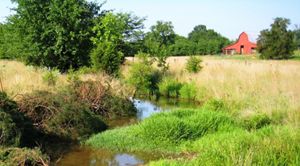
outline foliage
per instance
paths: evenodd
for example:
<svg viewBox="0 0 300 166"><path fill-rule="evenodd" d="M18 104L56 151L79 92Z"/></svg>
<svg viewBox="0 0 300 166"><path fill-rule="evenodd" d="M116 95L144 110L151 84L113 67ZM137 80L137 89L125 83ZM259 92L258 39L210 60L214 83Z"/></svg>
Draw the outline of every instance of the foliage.
<svg viewBox="0 0 300 166"><path fill-rule="evenodd" d="M92 43L90 39L92 35L91 28L93 25L93 20L100 15L99 12L101 5L83 0L68 0L62 1L58 0L38 1L14 0L17 4L16 13L11 22L18 31L23 44L27 44L31 47L27 47L26 52L30 52L25 57L26 63L53 68L55 67L61 71L67 71L70 67L77 69L82 66L89 65L89 53L92 47Z"/></svg>
<svg viewBox="0 0 300 166"><path fill-rule="evenodd" d="M196 100L196 99L198 92L196 84L193 82L189 83L184 83L181 88L179 92L180 96L180 98L186 99L189 100Z"/></svg>
<svg viewBox="0 0 300 166"><path fill-rule="evenodd" d="M18 102L20 111L26 115L35 125L36 130L45 135L53 135L62 138L67 138L78 139L85 138L90 135L102 131L106 129L106 125L103 123L102 118L110 118L122 116L130 116L137 112L136 110L131 102L127 99L126 99L112 95L101 82L95 82L89 81L87 82L79 82L76 84L71 84L67 87L55 93L53 93L42 91L35 91L34 93L23 95Z"/></svg>
<svg viewBox="0 0 300 166"><path fill-rule="evenodd" d="M258 50L261 54L261 58L266 59L287 59L291 58L292 55L295 48L294 41L294 35L292 31L286 29L290 23L290 20L283 18L276 18L273 24L271 24L271 29L269 30L265 30L261 31L261 32L258 39Z"/></svg>
<svg viewBox="0 0 300 166"><path fill-rule="evenodd" d="M18 146L20 143L21 132L20 131L16 126L16 125L12 119L10 115L11 114L5 113L1 108L0 110L0 145L3 146Z"/></svg>
<svg viewBox="0 0 300 166"><path fill-rule="evenodd" d="M22 113L18 112L18 108L17 103L11 100L7 97L6 93L2 92L0 92L0 142L1 146L17 146L21 145L23 146L29 143L30 137L32 137L33 136L32 125L31 123Z"/></svg>
<svg viewBox="0 0 300 166"><path fill-rule="evenodd" d="M201 65L202 60L199 58L194 56L190 56L188 60L187 59L186 67L185 67L188 72L191 73L198 73L201 69L202 68Z"/></svg>
<svg viewBox="0 0 300 166"><path fill-rule="evenodd" d="M194 27L193 31L189 33L188 38L191 41L195 43L195 49L193 53L195 55L205 55L212 54L210 55L221 53L223 47L230 43L230 41L226 38L222 36L213 30L211 29L207 29L205 25L198 25Z"/></svg>
<svg viewBox="0 0 300 166"><path fill-rule="evenodd" d="M176 80L168 77L165 77L158 85L160 94L168 98L171 97L179 97L179 92L182 86L182 84Z"/></svg>
<svg viewBox="0 0 300 166"><path fill-rule="evenodd" d="M294 37L295 42L298 49L300 49L300 26L296 26L296 29L293 31L295 36Z"/></svg>
<svg viewBox="0 0 300 166"><path fill-rule="evenodd" d="M169 49L169 55L172 56L180 56L191 55L195 54L195 43L191 41L185 37L177 35L176 34L175 43L170 46Z"/></svg>
<svg viewBox="0 0 300 166"><path fill-rule="evenodd" d="M74 68L73 70L72 68L68 70L67 80L69 83L74 85L74 86L80 83L80 72L78 71L74 71Z"/></svg>
<svg viewBox="0 0 300 166"><path fill-rule="evenodd" d="M45 83L49 86L55 86L58 79L59 74L60 74L58 70L54 69L55 70L50 70L45 72L45 73L42 77L42 78L44 82Z"/></svg>
<svg viewBox="0 0 300 166"><path fill-rule="evenodd" d="M146 34L145 39L145 44L149 53L153 56L157 57L158 61L158 67L161 67L165 72L168 68L168 66L166 60L169 54L169 50L168 50L170 45L174 44L176 35L173 29L174 28L171 22L169 22L157 21L156 25L153 25L150 29L152 30Z"/></svg>
<svg viewBox="0 0 300 166"><path fill-rule="evenodd" d="M124 13L114 14L110 12L105 15L104 17L97 21L97 24L93 28L94 33L96 33L96 36L91 38L96 47L91 53L91 57L94 68L102 70L106 72L107 74L116 75L118 74L119 68L124 59L124 55L129 51L125 48L130 46L130 42L134 42L139 39L140 30L143 26L143 19L138 19L140 18Z"/></svg>
<svg viewBox="0 0 300 166"><path fill-rule="evenodd" d="M153 62L150 58L148 54L142 53L141 52L135 56L138 58L138 62L135 62L132 66L129 72L128 83L135 87L136 91L139 93L155 93L158 89L157 85L161 78L161 74L151 66Z"/></svg>
<svg viewBox="0 0 300 166"><path fill-rule="evenodd" d="M22 42L14 26L10 21L10 20L14 19L13 17L9 17L7 23L0 23L0 59L21 59L22 57L23 56L27 54L25 50L26 50L26 47L30 47L23 43Z"/></svg>
<svg viewBox="0 0 300 166"><path fill-rule="evenodd" d="M45 155L42 154L41 150L37 149L17 148L6 148L0 147L0 165L14 166L18 165L35 166L44 166L49 164L50 162L50 158Z"/></svg>

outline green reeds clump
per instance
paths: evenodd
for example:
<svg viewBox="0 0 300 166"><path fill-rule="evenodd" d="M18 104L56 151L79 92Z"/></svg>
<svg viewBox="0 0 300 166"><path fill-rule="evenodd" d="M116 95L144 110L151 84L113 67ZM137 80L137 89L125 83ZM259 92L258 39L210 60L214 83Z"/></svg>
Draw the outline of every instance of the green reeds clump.
<svg viewBox="0 0 300 166"><path fill-rule="evenodd" d="M203 110L178 110L176 111L156 114L137 125L132 126L109 131L92 137L85 143L93 147L103 147L116 149L133 150L155 150L159 149L164 151L176 148L176 145L202 137L206 135L220 131L228 131L238 127L232 118L223 113Z"/></svg>
<svg viewBox="0 0 300 166"><path fill-rule="evenodd" d="M167 77L163 79L158 85L160 94L168 98L171 97L179 97L180 93L179 92L182 86L182 84L176 80L172 78Z"/></svg>

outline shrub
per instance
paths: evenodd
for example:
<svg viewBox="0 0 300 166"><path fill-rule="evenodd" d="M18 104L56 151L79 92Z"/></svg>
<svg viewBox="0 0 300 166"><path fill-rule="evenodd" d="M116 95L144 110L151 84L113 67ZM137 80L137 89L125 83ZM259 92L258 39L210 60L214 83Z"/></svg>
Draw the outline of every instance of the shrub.
<svg viewBox="0 0 300 166"><path fill-rule="evenodd" d="M17 148L6 148L0 147L0 165L6 165L10 166L17 165L36 166L44 166L50 164L50 162L49 157L46 156L42 154L42 152L38 149Z"/></svg>
<svg viewBox="0 0 300 166"><path fill-rule="evenodd" d="M202 68L201 65L202 60L199 58L194 56L190 56L186 64L186 70L190 73L198 73L201 69Z"/></svg>
<svg viewBox="0 0 300 166"><path fill-rule="evenodd" d="M21 135L21 131L17 128L15 123L13 121L10 115L4 112L0 109L0 145L5 146L18 146L20 143Z"/></svg>
<svg viewBox="0 0 300 166"><path fill-rule="evenodd" d="M43 76L43 81L49 86L55 86L58 79L59 73L59 71L57 70L50 70L46 72Z"/></svg>
<svg viewBox="0 0 300 166"><path fill-rule="evenodd" d="M161 73L153 68L152 65L153 62L150 59L148 54L140 53L136 55L138 59L138 62L134 63L131 68L129 72L129 76L127 80L128 80L129 84L130 84L135 87L136 91L143 94L143 93L154 94L158 89L158 82L160 82L161 78Z"/></svg>
<svg viewBox="0 0 300 166"><path fill-rule="evenodd" d="M80 76L79 72L73 71L75 70L71 68L71 69L68 70L67 81L70 83L75 85L80 83Z"/></svg>
<svg viewBox="0 0 300 166"><path fill-rule="evenodd" d="M195 100L197 96L198 91L197 90L196 84L193 82L191 83L184 83L182 87L179 92L180 93L180 97L184 99L193 100Z"/></svg>
<svg viewBox="0 0 300 166"><path fill-rule="evenodd" d="M169 98L170 97L179 97L179 92L182 86L182 84L175 80L171 78L167 77L165 78L164 78L162 82L158 83L160 84L158 85L160 94Z"/></svg>
<svg viewBox="0 0 300 166"><path fill-rule="evenodd" d="M96 70L100 70L106 73L107 74L116 76L119 74L119 70L120 66L123 61L123 53L117 50L115 45L114 44L110 42L105 42L107 43L99 43L96 47L91 53L91 58L93 66Z"/></svg>
<svg viewBox="0 0 300 166"><path fill-rule="evenodd" d="M0 92L0 144L6 146L10 145L15 146L27 144L31 139L31 138L34 134L33 127L32 129L32 124L22 113L18 112L18 107L16 103L8 98L5 92Z"/></svg>
<svg viewBox="0 0 300 166"><path fill-rule="evenodd" d="M85 107L80 103L68 103L62 106L62 111L60 112L52 118L47 122L46 123L49 127L50 132L53 133L62 133L59 135L65 136L69 138L78 139L87 138L89 135L103 131L107 128L106 124L102 121L100 117L96 115L87 108L89 107Z"/></svg>
<svg viewBox="0 0 300 166"><path fill-rule="evenodd" d="M89 135L105 130L106 126L103 122L100 117L107 118L111 118L118 116L132 115L136 113L136 110L131 102L127 99L114 96L99 82L87 81L89 82L81 82L76 85L72 85L55 93L40 91L36 91L30 94L23 95L19 102L20 111L24 113L35 124L35 128L40 132L44 134L54 135L65 138L84 138Z"/></svg>

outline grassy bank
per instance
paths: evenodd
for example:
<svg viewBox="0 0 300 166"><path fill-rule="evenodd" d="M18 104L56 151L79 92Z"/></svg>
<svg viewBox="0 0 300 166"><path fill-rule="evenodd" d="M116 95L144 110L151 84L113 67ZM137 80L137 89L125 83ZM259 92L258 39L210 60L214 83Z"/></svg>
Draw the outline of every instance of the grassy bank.
<svg viewBox="0 0 300 166"><path fill-rule="evenodd" d="M245 165L290 165L288 164L296 165L300 163L299 153L300 147L298 143L300 134L299 129L291 125L283 125L274 117L269 117L265 115L261 114L241 118L236 116L225 103L215 102L209 102L201 108L195 110L185 109L181 109L170 112L157 114L136 125L109 131L91 137L85 144L95 148L106 148L121 151L145 151L154 153L156 152L170 154L174 154L175 158L171 157L160 161L151 162L150 165Z"/></svg>

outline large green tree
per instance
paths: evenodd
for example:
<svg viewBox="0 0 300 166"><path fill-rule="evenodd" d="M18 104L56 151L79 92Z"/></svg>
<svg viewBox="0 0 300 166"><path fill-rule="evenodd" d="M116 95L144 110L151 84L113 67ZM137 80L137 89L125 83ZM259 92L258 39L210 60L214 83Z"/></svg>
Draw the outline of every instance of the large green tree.
<svg viewBox="0 0 300 166"><path fill-rule="evenodd" d="M169 46L170 46L175 43L175 39L176 35L173 29L175 29L174 28L171 22L169 22L157 21L156 25L154 25L150 28L150 32L146 34L145 40L145 44L147 48L149 53L153 56L157 57L159 67L162 67L165 71L167 68L166 60L169 54Z"/></svg>
<svg viewBox="0 0 300 166"><path fill-rule="evenodd" d="M189 40L195 43L195 47L194 54L198 54L202 55L209 54L216 54L221 53L222 49L225 45L229 44L230 42L229 40L218 33L211 29L206 29L208 28L204 25L196 25L191 33L189 33L188 38Z"/></svg>
<svg viewBox="0 0 300 166"><path fill-rule="evenodd" d="M26 43L30 45L27 50L28 54L23 58L30 64L44 66L52 68L57 68L62 71L66 71L71 67L76 69L82 66L89 65L90 58L89 57L89 53L92 48L92 43L90 39L92 35L91 30L93 26L93 20L100 15L99 11L101 6L95 3L91 3L84 0L11 0L17 3L15 19L12 20L12 24L18 29L18 34L21 34L22 43Z"/></svg>
<svg viewBox="0 0 300 166"><path fill-rule="evenodd" d="M114 75L118 74L119 67L121 63L122 63L124 59L124 55L128 55L130 51L128 47L129 47L135 42L139 41L140 39L139 35L142 34L143 22L144 19L142 19L127 13L119 13L115 14L109 11L103 18L99 19L93 29L95 36L91 38L95 46L91 54L92 61L94 68L99 69L109 74Z"/></svg>
<svg viewBox="0 0 300 166"><path fill-rule="evenodd" d="M287 59L291 57L295 49L294 36L293 32L292 31L287 29L289 24L290 24L290 20L289 19L281 18L276 18L273 24L271 24L271 28L269 31L268 29L261 31L261 32L258 39L258 50L261 54L261 58L266 59Z"/></svg>

